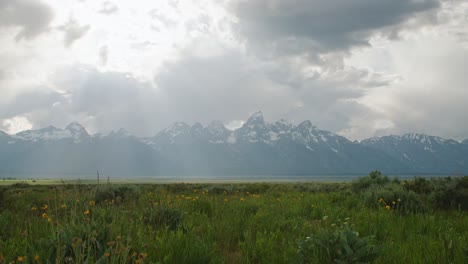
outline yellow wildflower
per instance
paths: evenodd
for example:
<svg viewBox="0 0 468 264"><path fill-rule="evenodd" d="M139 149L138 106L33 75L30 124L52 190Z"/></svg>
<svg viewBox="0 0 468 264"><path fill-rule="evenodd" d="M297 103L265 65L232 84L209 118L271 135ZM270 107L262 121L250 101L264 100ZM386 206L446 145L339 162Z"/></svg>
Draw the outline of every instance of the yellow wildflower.
<svg viewBox="0 0 468 264"><path fill-rule="evenodd" d="M388 205L385 206L386 209L390 209L390 206Z"/></svg>
<svg viewBox="0 0 468 264"><path fill-rule="evenodd" d="M95 200L94 202L93 200L89 202L90 207L91 206L94 206L95 204Z"/></svg>
<svg viewBox="0 0 468 264"><path fill-rule="evenodd" d="M46 204L45 204L40 208L43 210L47 210L48 209L48 205Z"/></svg>
<svg viewBox="0 0 468 264"><path fill-rule="evenodd" d="M23 262L24 261L24 257L22 256L18 256L17 259L18 262Z"/></svg>
<svg viewBox="0 0 468 264"><path fill-rule="evenodd" d="M64 209L68 207L64 204L59 207L62 209Z"/></svg>
<svg viewBox="0 0 468 264"><path fill-rule="evenodd" d="M47 219L48 222L51 222L51 218L49 216Z"/></svg>
<svg viewBox="0 0 468 264"><path fill-rule="evenodd" d="M32 207L31 210L33 211L37 211L37 207Z"/></svg>
<svg viewBox="0 0 468 264"><path fill-rule="evenodd" d="M399 202L401 202L401 199L399 198L396 200Z"/></svg>
<svg viewBox="0 0 468 264"><path fill-rule="evenodd" d="M241 196L240 201L244 201L246 200L242 197Z"/></svg>
<svg viewBox="0 0 468 264"><path fill-rule="evenodd" d="M39 260L40 259L38 254L36 254L34 258L34 259L37 263Z"/></svg>
<svg viewBox="0 0 468 264"><path fill-rule="evenodd" d="M90 211L88 209L84 211L85 216L86 215L89 215L90 213Z"/></svg>
<svg viewBox="0 0 468 264"><path fill-rule="evenodd" d="M44 219L48 218L48 216L45 212L44 214L43 212L42 217Z"/></svg>
<svg viewBox="0 0 468 264"><path fill-rule="evenodd" d="M392 204L395 205L397 203L394 201L392 201Z"/></svg>

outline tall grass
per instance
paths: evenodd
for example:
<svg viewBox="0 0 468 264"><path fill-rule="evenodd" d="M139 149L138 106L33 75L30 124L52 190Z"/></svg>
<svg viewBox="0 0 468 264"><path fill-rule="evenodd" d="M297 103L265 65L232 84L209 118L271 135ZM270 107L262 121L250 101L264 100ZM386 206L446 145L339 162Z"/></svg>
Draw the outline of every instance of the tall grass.
<svg viewBox="0 0 468 264"><path fill-rule="evenodd" d="M120 186L108 185L19 186L3 187L0 206L0 263L230 263L315 263L340 262L347 263L371 261L377 263L465 263L468 258L468 219L463 202L466 178L452 179L450 184L445 184L443 180L426 183L391 181L378 173L350 184L318 184L312 183L290 184L184 184ZM455 197L447 197L446 189L457 190Z"/></svg>

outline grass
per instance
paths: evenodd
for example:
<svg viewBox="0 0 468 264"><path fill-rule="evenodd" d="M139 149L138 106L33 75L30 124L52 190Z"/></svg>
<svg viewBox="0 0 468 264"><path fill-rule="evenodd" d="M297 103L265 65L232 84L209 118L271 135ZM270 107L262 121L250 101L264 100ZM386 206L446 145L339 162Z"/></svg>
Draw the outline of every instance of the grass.
<svg viewBox="0 0 468 264"><path fill-rule="evenodd" d="M391 186L382 193L388 194L389 190L403 195L416 187L410 182L379 181L379 188L375 188L375 182L360 188L360 183L228 183L206 184L144 184L134 185L69 183L52 185L14 185L1 187L0 198L0 263L249 263L330 263L342 261L346 263L360 262L391 263L464 263L468 260L468 217L462 205L444 208L435 205L431 193L415 194L424 204L425 210L406 211L398 206L398 201L386 201L392 205L388 207L377 199L372 202L370 192ZM433 186L441 183L429 181Z"/></svg>

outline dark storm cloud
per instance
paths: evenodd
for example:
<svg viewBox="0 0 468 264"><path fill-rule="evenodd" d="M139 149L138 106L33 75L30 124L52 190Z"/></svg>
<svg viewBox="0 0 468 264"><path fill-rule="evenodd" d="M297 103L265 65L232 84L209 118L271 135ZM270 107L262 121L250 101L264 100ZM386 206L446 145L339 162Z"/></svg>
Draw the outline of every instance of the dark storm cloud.
<svg viewBox="0 0 468 264"><path fill-rule="evenodd" d="M54 103L64 101L64 98L59 93L50 91L33 91L31 92L25 92L15 96L14 99L4 104L0 104L0 119L4 119L13 117L17 115L21 115L27 113L32 112L43 109L48 109L52 107Z"/></svg>
<svg viewBox="0 0 468 264"><path fill-rule="evenodd" d="M294 54L307 51L318 52L323 52L339 50L345 50L353 46L368 45L370 34L377 30L381 30L393 26L399 25L411 18L417 13L436 9L439 5L438 0L394 0L390 1L366 0L331 0L327 1L313 0L293 0L289 1L277 0L260 0L256 1L239 1L234 4L234 11L239 19L238 25L240 32L251 45L269 46L275 49L275 53Z"/></svg>
<svg viewBox="0 0 468 264"><path fill-rule="evenodd" d="M54 16L53 10L49 6L38 0L0 0L0 27L19 27L20 30L16 36L16 40L27 39L31 39L48 30L49 25Z"/></svg>
<svg viewBox="0 0 468 264"><path fill-rule="evenodd" d="M75 19L71 18L70 18L67 23L59 27L60 30L64 31L64 43L65 47L69 47L76 41L86 35L86 34L90 29L90 25L85 25L81 26Z"/></svg>

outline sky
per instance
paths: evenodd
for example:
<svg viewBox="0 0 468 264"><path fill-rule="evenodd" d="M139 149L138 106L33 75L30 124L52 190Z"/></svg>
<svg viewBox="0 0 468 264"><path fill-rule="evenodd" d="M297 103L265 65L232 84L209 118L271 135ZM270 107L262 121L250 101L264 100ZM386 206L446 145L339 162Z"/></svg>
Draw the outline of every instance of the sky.
<svg viewBox="0 0 468 264"><path fill-rule="evenodd" d="M468 137L468 2L460 0L289 0L157 0L110 0L0 0L0 130L13 134L26 129L35 129L51 125L62 127L74 121L79 122L91 133L104 133L123 128L138 136L150 136L178 121L207 124L213 120L221 120L230 130L239 127L256 111L262 111L266 121L286 120L294 124L308 119L318 128L334 132L353 140L359 140L370 137L415 132L461 140Z"/></svg>

